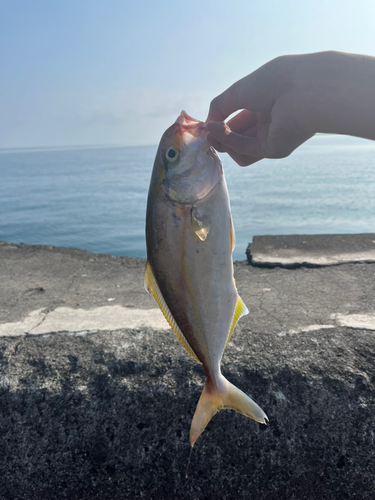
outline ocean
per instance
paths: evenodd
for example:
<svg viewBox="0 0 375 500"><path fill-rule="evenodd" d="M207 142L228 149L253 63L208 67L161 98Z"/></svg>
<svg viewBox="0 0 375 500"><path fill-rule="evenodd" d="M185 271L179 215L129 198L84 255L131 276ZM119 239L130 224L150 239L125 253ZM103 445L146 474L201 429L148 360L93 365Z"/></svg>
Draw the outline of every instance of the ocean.
<svg viewBox="0 0 375 500"><path fill-rule="evenodd" d="M144 230L147 194L156 146L134 147L96 147L0 150L0 240L14 243L39 244L80 248L91 252L146 258ZM287 158L279 160L264 160L246 168L238 167L227 155L221 154L230 197L236 238L236 247L233 254L234 260L245 260L245 250L254 235L352 233L375 232L375 142L355 138L319 135L313 138Z"/></svg>

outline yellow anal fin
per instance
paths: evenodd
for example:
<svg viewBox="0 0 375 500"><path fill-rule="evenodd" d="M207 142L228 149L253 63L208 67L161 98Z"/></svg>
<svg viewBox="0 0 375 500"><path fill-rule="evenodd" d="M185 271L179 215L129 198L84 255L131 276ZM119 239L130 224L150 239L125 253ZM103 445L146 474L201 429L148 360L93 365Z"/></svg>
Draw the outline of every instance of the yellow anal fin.
<svg viewBox="0 0 375 500"><path fill-rule="evenodd" d="M233 317L229 333L226 344L228 343L231 336L233 332L235 326L238 320L243 316L248 314L249 312L246 306L242 300L238 295L236 303Z"/></svg>
<svg viewBox="0 0 375 500"><path fill-rule="evenodd" d="M154 276L151 266L147 260L145 271L145 289L152 294L160 308L164 316L168 322L178 339L185 348L190 355L199 363L201 363L197 357L194 353L173 317L161 293L158 285Z"/></svg>
<svg viewBox="0 0 375 500"><path fill-rule="evenodd" d="M230 217L230 236L231 254L235 248L235 236L233 224L232 217Z"/></svg>

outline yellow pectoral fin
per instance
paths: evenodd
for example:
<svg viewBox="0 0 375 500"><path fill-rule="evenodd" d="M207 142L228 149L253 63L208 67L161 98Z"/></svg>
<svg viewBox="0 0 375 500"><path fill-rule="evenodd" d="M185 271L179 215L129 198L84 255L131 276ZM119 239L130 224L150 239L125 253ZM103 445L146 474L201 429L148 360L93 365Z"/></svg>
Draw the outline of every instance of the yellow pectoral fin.
<svg viewBox="0 0 375 500"><path fill-rule="evenodd" d="M239 319L243 316L248 314L249 312L246 306L242 300L238 295L236 303L233 317L229 333L226 344L228 343L233 331L236 324Z"/></svg>
<svg viewBox="0 0 375 500"><path fill-rule="evenodd" d="M158 285L154 276L151 266L147 260L145 272L145 289L152 294L159 306L163 314L166 319L179 340L185 348L190 355L199 363L201 363L197 357L194 353L173 317L161 293Z"/></svg>

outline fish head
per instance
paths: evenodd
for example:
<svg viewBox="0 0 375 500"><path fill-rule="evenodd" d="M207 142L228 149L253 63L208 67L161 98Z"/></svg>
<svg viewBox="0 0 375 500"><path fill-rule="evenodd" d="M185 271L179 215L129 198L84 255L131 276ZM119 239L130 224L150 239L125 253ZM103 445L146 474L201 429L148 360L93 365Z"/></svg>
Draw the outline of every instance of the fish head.
<svg viewBox="0 0 375 500"><path fill-rule="evenodd" d="M161 140L154 165L154 181L167 197L170 201L187 204L196 202L206 196L216 185L222 174L222 165L218 156L207 140L207 132L203 123L190 117L186 112L182 111L176 121L164 134Z"/></svg>

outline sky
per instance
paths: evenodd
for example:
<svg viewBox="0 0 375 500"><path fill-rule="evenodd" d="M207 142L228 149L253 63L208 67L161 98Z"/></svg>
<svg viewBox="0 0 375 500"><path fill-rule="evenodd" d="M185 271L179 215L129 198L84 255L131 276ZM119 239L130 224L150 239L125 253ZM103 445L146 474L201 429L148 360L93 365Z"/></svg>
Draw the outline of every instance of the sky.
<svg viewBox="0 0 375 500"><path fill-rule="evenodd" d="M157 144L163 132L175 119L182 109L198 119L205 120L211 99L237 80L273 58L285 54L334 50L375 55L375 0L261 0L193 0L189 1L153 0L0 0L0 148L73 146L78 145L146 145Z"/></svg>

